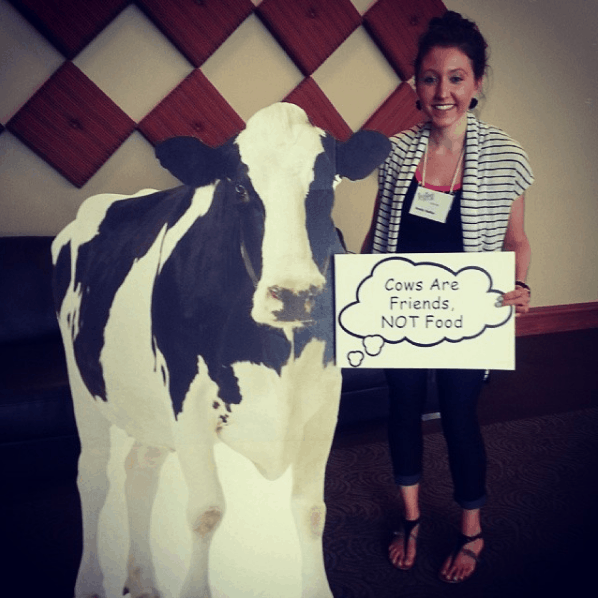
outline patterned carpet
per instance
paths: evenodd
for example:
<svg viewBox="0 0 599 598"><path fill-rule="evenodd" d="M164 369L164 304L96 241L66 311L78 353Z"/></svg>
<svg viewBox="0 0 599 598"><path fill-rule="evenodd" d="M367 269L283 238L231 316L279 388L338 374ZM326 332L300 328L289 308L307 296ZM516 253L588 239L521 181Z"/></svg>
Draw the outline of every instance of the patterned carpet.
<svg viewBox="0 0 599 598"><path fill-rule="evenodd" d="M422 506L424 522L421 528L417 563L411 572L395 570L388 562L386 554L390 531L400 514L396 501L386 443L381 441L332 450L326 492L329 507L325 537L325 552L330 583L336 598L435 598L440 597L483 598L574 596L596 596L597 564L597 413L594 408L580 411L487 425L483 427L489 462L488 481L489 501L482 514L486 544L483 561L472 579L462 585L449 585L437 580L438 568L452 548L459 519L459 511L451 499L451 487L443 436L438 433L425 435L425 480L422 487Z"/></svg>
<svg viewBox="0 0 599 598"><path fill-rule="evenodd" d="M432 433L425 435L425 480L422 489L424 523L421 528L417 563L411 572L399 572L389 564L386 554L390 531L399 517L386 443L379 432L360 442L340 442L331 453L325 494L329 507L324 543L325 557L330 584L336 598L536 598L597 596L597 409L586 409L562 414L537 417L483 426L489 461L489 501L483 519L486 542L483 562L473 578L463 585L449 585L437 580L437 570L453 544L460 513L451 500L451 488L442 434ZM71 598L80 553L79 500L73 483L42 490L10 489L8 504L2 504L2 536L9 549L9 561L3 560L0 596L11 598Z"/></svg>

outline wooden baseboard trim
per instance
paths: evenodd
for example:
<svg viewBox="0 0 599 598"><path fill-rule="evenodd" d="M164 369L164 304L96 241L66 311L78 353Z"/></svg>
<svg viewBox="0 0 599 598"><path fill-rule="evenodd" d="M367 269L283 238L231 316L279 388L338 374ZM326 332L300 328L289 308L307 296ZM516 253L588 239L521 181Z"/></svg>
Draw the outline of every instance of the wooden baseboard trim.
<svg viewBox="0 0 599 598"><path fill-rule="evenodd" d="M560 305L532 308L526 315L519 315L516 319L516 336L526 336L595 328L598 326L598 303L595 301L586 303Z"/></svg>

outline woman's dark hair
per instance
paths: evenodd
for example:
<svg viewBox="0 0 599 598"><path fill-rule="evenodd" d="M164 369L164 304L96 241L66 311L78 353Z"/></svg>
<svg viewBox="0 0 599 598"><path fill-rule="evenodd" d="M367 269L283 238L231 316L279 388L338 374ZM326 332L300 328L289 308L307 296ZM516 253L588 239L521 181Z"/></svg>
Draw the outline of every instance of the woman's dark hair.
<svg viewBox="0 0 599 598"><path fill-rule="evenodd" d="M480 80L485 73L487 65L487 45L482 35L474 22L462 17L458 12L448 11L441 17L434 17L429 23L428 29L419 39L418 52L415 62L415 73L418 78L423 59L433 47L456 47L471 59L475 79Z"/></svg>

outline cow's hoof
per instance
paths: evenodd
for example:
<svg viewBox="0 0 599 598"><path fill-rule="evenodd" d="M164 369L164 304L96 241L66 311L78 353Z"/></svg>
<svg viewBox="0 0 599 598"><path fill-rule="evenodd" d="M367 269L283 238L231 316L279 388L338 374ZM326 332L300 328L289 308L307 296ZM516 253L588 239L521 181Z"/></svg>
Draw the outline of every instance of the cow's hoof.
<svg viewBox="0 0 599 598"><path fill-rule="evenodd" d="M143 566L136 565L134 559L130 557L128 569L128 575L125 581L123 591L123 596L127 595L131 598L161 598L161 594L156 587L154 570L151 564Z"/></svg>
<svg viewBox="0 0 599 598"><path fill-rule="evenodd" d="M162 597L159 591L155 589L143 590L139 593L132 594L126 585L123 590L123 596L130 595L130 598L162 598Z"/></svg>

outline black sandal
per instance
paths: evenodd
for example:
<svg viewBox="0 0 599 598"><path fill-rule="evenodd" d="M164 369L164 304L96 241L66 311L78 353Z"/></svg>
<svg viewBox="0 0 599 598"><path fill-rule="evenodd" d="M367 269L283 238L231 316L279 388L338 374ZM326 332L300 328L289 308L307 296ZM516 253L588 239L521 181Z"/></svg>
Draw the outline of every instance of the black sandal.
<svg viewBox="0 0 599 598"><path fill-rule="evenodd" d="M460 533L451 557L450 569L452 567L459 554L463 554L473 559L478 565L481 561L479 552L478 556L474 551L464 547L468 544L483 538L483 533L482 531L474 536L467 536L462 533ZM470 578L476 570L476 566L468 576L461 580L449 580L439 573L439 578L446 583L460 583Z"/></svg>
<svg viewBox="0 0 599 598"><path fill-rule="evenodd" d="M420 524L420 516L415 520L408 520L402 517L402 529L398 531L394 531L393 534L395 538L391 543L390 547L394 544L396 540L403 539L404 556L406 555L410 538L414 539L415 543L417 540L417 536L413 534L414 529ZM394 567L404 571L410 570L413 566L405 567L398 566L392 561L391 561Z"/></svg>

